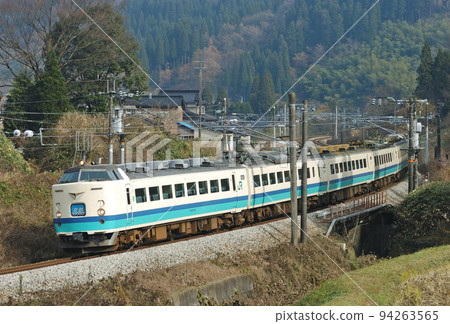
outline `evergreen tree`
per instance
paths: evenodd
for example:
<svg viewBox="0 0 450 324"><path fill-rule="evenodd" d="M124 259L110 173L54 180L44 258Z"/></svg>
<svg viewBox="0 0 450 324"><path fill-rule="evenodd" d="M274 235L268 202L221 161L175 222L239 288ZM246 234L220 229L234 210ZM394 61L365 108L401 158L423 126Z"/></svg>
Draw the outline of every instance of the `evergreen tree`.
<svg viewBox="0 0 450 324"><path fill-rule="evenodd" d="M263 75L259 92L260 94L260 102L259 113L263 113L270 109L275 102L276 99L275 94L274 85L272 75L268 70L266 70Z"/></svg>
<svg viewBox="0 0 450 324"><path fill-rule="evenodd" d="M11 133L17 129L22 132L25 130L34 128L34 124L25 120L32 120L35 114L27 114L24 112L35 112L35 105L31 103L31 93L33 92L34 82L30 74L26 72L21 72L14 78L12 88L9 95L7 97L7 106L6 104L7 117L4 121L4 130Z"/></svg>
<svg viewBox="0 0 450 324"><path fill-rule="evenodd" d="M450 54L448 51L444 51L441 47L438 52L432 65L431 70L433 86L433 93L435 101L448 101L450 96L449 92L450 86Z"/></svg>
<svg viewBox="0 0 450 324"><path fill-rule="evenodd" d="M218 94L216 101L217 103L222 104L225 97L227 100L227 105L228 107L230 103L228 99L228 95L226 90L225 87L221 87Z"/></svg>
<svg viewBox="0 0 450 324"><path fill-rule="evenodd" d="M54 49L50 47L46 55L45 68L40 80L37 81L35 87L35 92L36 110L41 113L40 119L46 122L53 122L59 119L61 113L68 112L71 108L69 101L65 80L59 68Z"/></svg>
<svg viewBox="0 0 450 324"><path fill-rule="evenodd" d="M213 104L214 100L214 95L212 90L210 86L207 86L203 89L202 94L202 99L205 103L205 105L209 106Z"/></svg>
<svg viewBox="0 0 450 324"><path fill-rule="evenodd" d="M252 85L252 89L251 87L249 102L253 111L255 112L260 111L260 92L259 94L260 86L260 78L259 74L257 74L254 79Z"/></svg>
<svg viewBox="0 0 450 324"><path fill-rule="evenodd" d="M418 77L417 78L417 86L415 90L415 95L420 98L424 98L433 99L429 98L432 93L433 84L432 83L432 75L431 73L433 61L431 53L431 49L429 45L428 41L426 41L422 50L422 53L420 57L420 64L417 70Z"/></svg>

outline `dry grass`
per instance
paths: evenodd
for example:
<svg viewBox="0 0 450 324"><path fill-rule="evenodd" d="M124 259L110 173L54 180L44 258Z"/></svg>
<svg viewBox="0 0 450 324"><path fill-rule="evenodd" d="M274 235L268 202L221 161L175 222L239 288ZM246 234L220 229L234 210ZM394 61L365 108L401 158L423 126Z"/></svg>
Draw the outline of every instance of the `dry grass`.
<svg viewBox="0 0 450 324"><path fill-rule="evenodd" d="M450 296L448 293L450 290L450 265L447 264L445 267L430 272L425 274L421 274L413 276L405 281L400 285L401 293L400 299L397 303L397 305L408 306L416 306L420 305L435 306L446 306L450 305Z"/></svg>
<svg viewBox="0 0 450 324"><path fill-rule="evenodd" d="M0 173L0 268L3 268L45 260L53 258L61 253L58 241L54 231L51 210L51 185L58 181L60 174L45 173L35 174L25 174L21 172L13 172L11 173Z"/></svg>

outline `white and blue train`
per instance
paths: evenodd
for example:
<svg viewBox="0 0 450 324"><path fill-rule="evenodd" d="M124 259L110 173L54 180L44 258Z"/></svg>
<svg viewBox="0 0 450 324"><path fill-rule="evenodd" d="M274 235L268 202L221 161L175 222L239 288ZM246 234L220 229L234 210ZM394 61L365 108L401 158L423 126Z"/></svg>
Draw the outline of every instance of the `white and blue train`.
<svg viewBox="0 0 450 324"><path fill-rule="evenodd" d="M262 164L228 166L213 166L208 163L185 168L190 161L182 161L178 166L175 162L163 161L159 163L143 163L140 167L127 170L132 165L99 165L75 167L66 170L59 183L52 186L54 226L65 250L80 250L84 253L109 251L139 243L166 240L175 237L236 226L290 213L290 173L288 164L279 164L266 161ZM402 142L387 146L369 149L348 150L308 157L307 183L308 207L316 207L337 202L381 187L400 178L408 163ZM298 198L301 192L301 159L297 164L299 178L297 186ZM171 168L165 168L170 164L176 164Z"/></svg>

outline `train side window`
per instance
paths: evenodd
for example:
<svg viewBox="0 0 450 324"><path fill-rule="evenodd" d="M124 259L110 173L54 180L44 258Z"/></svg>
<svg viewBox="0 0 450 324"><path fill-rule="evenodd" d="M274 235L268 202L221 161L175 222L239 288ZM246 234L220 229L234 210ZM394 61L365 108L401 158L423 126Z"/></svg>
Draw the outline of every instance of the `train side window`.
<svg viewBox="0 0 450 324"><path fill-rule="evenodd" d="M363 159L364 164L364 168L367 168L367 163L366 159L367 158Z"/></svg>
<svg viewBox="0 0 450 324"><path fill-rule="evenodd" d="M343 171L343 163L341 163L343 162L339 163L339 168L341 174Z"/></svg>
<svg viewBox="0 0 450 324"><path fill-rule="evenodd" d="M363 160L362 159L358 160L360 161L360 168L363 168Z"/></svg>
<svg viewBox="0 0 450 324"><path fill-rule="evenodd" d="M338 163L335 163L335 173L338 174L339 172L339 168Z"/></svg>
<svg viewBox="0 0 450 324"><path fill-rule="evenodd" d="M360 168L359 164L359 160L356 160L356 169L359 169Z"/></svg>
<svg viewBox="0 0 450 324"><path fill-rule="evenodd" d="M307 179L311 178L310 177L310 168L307 168Z"/></svg>
<svg viewBox="0 0 450 324"><path fill-rule="evenodd" d="M207 181L200 181L198 182L199 188L199 193L200 195L205 194L209 193L208 192Z"/></svg>
<svg viewBox="0 0 450 324"><path fill-rule="evenodd" d="M347 172L348 171L347 166L347 162L344 161L343 165L344 167L344 172Z"/></svg>
<svg viewBox="0 0 450 324"><path fill-rule="evenodd" d="M222 192L225 192L230 190L229 181L229 179L227 178L225 179L221 179L221 188Z"/></svg>
<svg viewBox="0 0 450 324"><path fill-rule="evenodd" d="M280 170L280 172L277 172L277 179L278 183L283 183L283 174Z"/></svg>
<svg viewBox="0 0 450 324"><path fill-rule="evenodd" d="M196 183L194 182L189 182L191 183L187 183L187 188L188 196L193 196L197 194L196 185Z"/></svg>
<svg viewBox="0 0 450 324"><path fill-rule="evenodd" d="M318 177L320 177L320 167L318 167Z"/></svg>
<svg viewBox="0 0 450 324"><path fill-rule="evenodd" d="M348 161L347 163L348 167L348 171L351 171L352 170L351 165L351 161Z"/></svg>
<svg viewBox="0 0 450 324"><path fill-rule="evenodd" d="M150 201L155 201L160 200L159 187L149 187L149 191Z"/></svg>
<svg viewBox="0 0 450 324"><path fill-rule="evenodd" d="M312 172L314 178L315 176L315 167L312 167Z"/></svg>
<svg viewBox="0 0 450 324"><path fill-rule="evenodd" d="M352 170L356 170L355 162L353 159L352 164Z"/></svg>
<svg viewBox="0 0 450 324"><path fill-rule="evenodd" d="M302 180L302 169L298 169L298 179L299 181Z"/></svg>
<svg viewBox="0 0 450 324"><path fill-rule="evenodd" d="M130 196L130 192L129 188L126 188L127 202L129 206L131 203Z"/></svg>
<svg viewBox="0 0 450 324"><path fill-rule="evenodd" d="M260 175L254 175L253 179L254 183L254 187L257 188L255 187L259 187L261 186Z"/></svg>
<svg viewBox="0 0 450 324"><path fill-rule="evenodd" d="M183 197L185 196L185 192L184 185L183 183L179 184L175 184L175 196L176 198Z"/></svg>
<svg viewBox="0 0 450 324"><path fill-rule="evenodd" d="M210 189L211 193L219 192L219 187L218 180L210 180Z"/></svg>
<svg viewBox="0 0 450 324"><path fill-rule="evenodd" d="M285 182L289 182L290 180L290 175L289 171L284 171L284 178Z"/></svg>
<svg viewBox="0 0 450 324"><path fill-rule="evenodd" d="M233 191L236 191L236 187L235 176L233 173L232 178Z"/></svg>
<svg viewBox="0 0 450 324"><path fill-rule="evenodd" d="M267 174L262 174L262 185L264 186L268 185L268 178Z"/></svg>
<svg viewBox="0 0 450 324"><path fill-rule="evenodd" d="M169 199L173 198L172 185L166 185L162 186L163 199Z"/></svg>
<svg viewBox="0 0 450 324"><path fill-rule="evenodd" d="M331 174L332 174L336 173L334 171L334 165L331 164L330 167Z"/></svg>
<svg viewBox="0 0 450 324"><path fill-rule="evenodd" d="M139 203L143 203L147 201L146 193L145 188L137 188L139 189L135 189L136 202Z"/></svg>
<svg viewBox="0 0 450 324"><path fill-rule="evenodd" d="M269 180L271 185L276 184L276 178L275 173L270 173L269 176Z"/></svg>

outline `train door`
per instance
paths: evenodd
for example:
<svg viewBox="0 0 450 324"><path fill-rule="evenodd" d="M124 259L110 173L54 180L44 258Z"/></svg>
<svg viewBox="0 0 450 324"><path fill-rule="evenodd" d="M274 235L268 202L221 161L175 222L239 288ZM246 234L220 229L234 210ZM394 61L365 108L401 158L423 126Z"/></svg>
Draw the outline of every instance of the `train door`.
<svg viewBox="0 0 450 324"><path fill-rule="evenodd" d="M127 224L132 222L133 221L133 217L132 198L132 194L130 184L126 184L125 186L126 190L126 201L127 205L126 209L127 219Z"/></svg>
<svg viewBox="0 0 450 324"><path fill-rule="evenodd" d="M239 185L237 175L236 177L236 172L232 172L232 189L234 193L234 195L233 193L235 199L233 204L233 208L235 212L238 207L239 189Z"/></svg>

